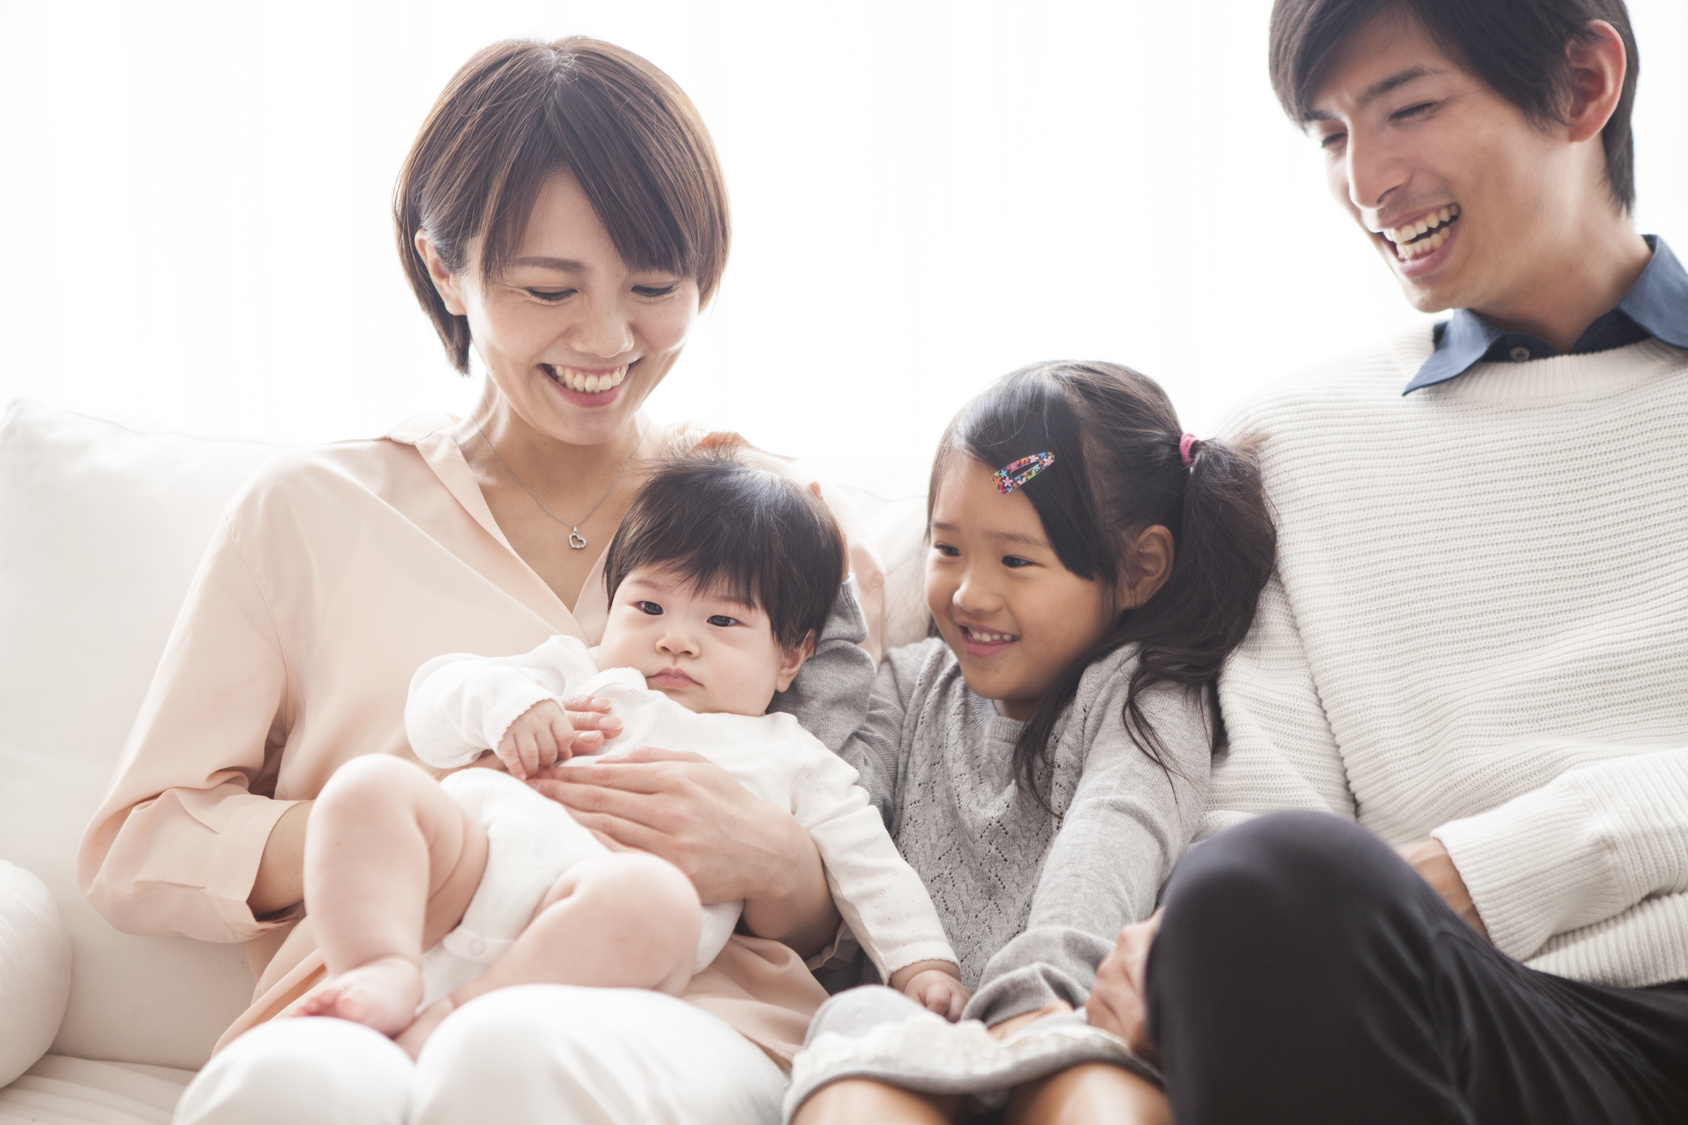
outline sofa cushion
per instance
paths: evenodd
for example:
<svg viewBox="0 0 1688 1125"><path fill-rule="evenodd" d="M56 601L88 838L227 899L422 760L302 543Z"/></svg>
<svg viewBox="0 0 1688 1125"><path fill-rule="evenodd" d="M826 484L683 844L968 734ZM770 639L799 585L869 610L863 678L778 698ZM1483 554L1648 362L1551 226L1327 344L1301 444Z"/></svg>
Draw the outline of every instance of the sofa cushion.
<svg viewBox="0 0 1688 1125"><path fill-rule="evenodd" d="M24 1076L0 1091L0 1125L167 1125L172 1120L173 1110L194 1073L190 1071L136 1064L93 1061L48 1054L28 1070Z"/></svg>
<svg viewBox="0 0 1688 1125"><path fill-rule="evenodd" d="M71 946L51 894L37 877L12 864L0 860L0 1013L0 1087L9 1083L35 1063L51 1044L65 1011L71 983Z"/></svg>
<svg viewBox="0 0 1688 1125"><path fill-rule="evenodd" d="M201 1066L216 1038L249 1001L253 982L242 947L118 934L84 902L74 880L75 855L81 833L106 790L126 735L216 519L228 496L276 449L252 443L135 433L110 424L18 401L0 419L0 854L42 878L71 936L74 966L68 1009L53 1044L61 1054L190 1068Z"/></svg>

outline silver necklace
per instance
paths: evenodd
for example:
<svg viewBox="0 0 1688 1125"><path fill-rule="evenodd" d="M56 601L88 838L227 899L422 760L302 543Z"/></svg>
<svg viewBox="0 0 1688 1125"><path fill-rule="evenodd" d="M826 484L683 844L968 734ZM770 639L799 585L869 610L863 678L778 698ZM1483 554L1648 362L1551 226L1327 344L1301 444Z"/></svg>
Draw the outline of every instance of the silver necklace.
<svg viewBox="0 0 1688 1125"><path fill-rule="evenodd" d="M560 524L570 527L569 546L575 550L582 550L589 544L579 530L579 525L588 521L607 499L624 475L641 448L648 433L649 423L641 431L638 442L606 491L585 515L577 521L569 521L555 514L544 503L507 464L487 437L476 420L471 419L484 444L508 474L533 500L542 512Z"/></svg>

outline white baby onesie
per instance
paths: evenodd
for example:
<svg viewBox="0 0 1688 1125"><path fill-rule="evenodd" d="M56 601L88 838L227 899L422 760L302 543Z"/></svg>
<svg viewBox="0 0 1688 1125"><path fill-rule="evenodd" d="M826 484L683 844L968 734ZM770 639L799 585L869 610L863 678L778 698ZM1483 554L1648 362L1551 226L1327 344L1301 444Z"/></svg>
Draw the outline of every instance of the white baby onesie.
<svg viewBox="0 0 1688 1125"><path fill-rule="evenodd" d="M495 659L455 653L428 661L413 677L405 716L408 738L419 759L442 769L468 765L498 743L515 719L539 702L586 695L607 699L624 730L596 755L571 758L570 764L595 761L642 746L694 752L718 764L755 795L790 811L810 834L821 855L832 895L848 926L886 981L898 969L921 960L956 961L920 876L902 859L853 769L786 713L751 716L695 713L645 685L642 674L627 668L599 671L583 641L559 634L525 655ZM523 929L544 893L567 866L603 848L558 805L497 770L467 770L444 779L447 789L489 828L488 868L461 925L423 958L429 994L445 995L490 964ZM731 937L742 903L707 906L696 968L707 966Z"/></svg>

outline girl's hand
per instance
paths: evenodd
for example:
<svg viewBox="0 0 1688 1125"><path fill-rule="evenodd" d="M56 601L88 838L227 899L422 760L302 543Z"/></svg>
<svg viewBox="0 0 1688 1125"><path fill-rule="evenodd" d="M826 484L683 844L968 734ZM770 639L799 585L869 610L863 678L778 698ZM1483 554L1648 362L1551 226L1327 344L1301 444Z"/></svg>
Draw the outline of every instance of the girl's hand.
<svg viewBox="0 0 1688 1125"><path fill-rule="evenodd" d="M1147 956L1158 932L1163 910L1157 909L1147 920L1124 927L1114 951L1105 958L1098 970L1096 985L1086 1005L1088 1023L1125 1039L1134 1053L1150 1061L1157 1060L1157 1051L1146 1030L1146 994L1144 985Z"/></svg>
<svg viewBox="0 0 1688 1125"><path fill-rule="evenodd" d="M991 1026L988 1030L991 1035L1000 1041L1004 1040L1025 1027L1048 1015L1069 1012L1073 1010L1071 1005L1061 1000L1054 1000L1037 1010L1009 1018Z"/></svg>
<svg viewBox="0 0 1688 1125"><path fill-rule="evenodd" d="M971 996L970 991L960 982L958 966L949 962L931 960L917 962L894 972L891 978L891 986L931 1011L952 1022L957 1021Z"/></svg>
<svg viewBox="0 0 1688 1125"><path fill-rule="evenodd" d="M805 830L787 810L754 796L719 766L695 754L643 747L610 760L542 770L531 786L567 807L576 820L613 847L643 850L677 865L691 880L705 904L745 899L744 922L752 933L783 942L804 956L817 951L836 934L840 919L827 888L819 854Z"/></svg>

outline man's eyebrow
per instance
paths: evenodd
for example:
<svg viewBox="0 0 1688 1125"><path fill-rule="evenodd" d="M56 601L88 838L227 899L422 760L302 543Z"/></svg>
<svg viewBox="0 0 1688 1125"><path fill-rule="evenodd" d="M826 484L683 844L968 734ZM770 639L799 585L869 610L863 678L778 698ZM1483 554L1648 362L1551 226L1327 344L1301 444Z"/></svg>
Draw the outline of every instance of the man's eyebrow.
<svg viewBox="0 0 1688 1125"><path fill-rule="evenodd" d="M1444 69L1415 65L1389 76L1373 84L1364 91L1356 101L1356 109L1363 109L1375 101L1400 87L1422 78L1447 73ZM1312 109L1306 115L1304 123L1334 120L1336 115L1322 110Z"/></svg>
<svg viewBox="0 0 1688 1125"><path fill-rule="evenodd" d="M518 266L534 266L569 272L584 272L586 268L583 263L576 260L551 257L539 256L516 259L512 264Z"/></svg>

